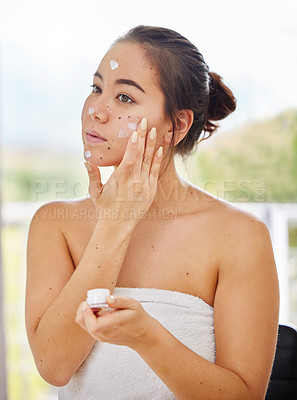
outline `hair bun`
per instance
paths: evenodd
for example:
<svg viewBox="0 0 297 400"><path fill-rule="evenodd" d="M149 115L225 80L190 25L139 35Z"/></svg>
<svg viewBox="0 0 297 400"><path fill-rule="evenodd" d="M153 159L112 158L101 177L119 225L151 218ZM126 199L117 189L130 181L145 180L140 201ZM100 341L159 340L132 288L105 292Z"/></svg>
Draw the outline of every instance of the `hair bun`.
<svg viewBox="0 0 297 400"><path fill-rule="evenodd" d="M211 122L212 121L217 121L221 120L225 118L236 109L236 100L233 94L229 88L223 83L221 76L213 72L209 72L209 100L208 111L205 125L204 130L206 132L213 133L217 129L218 125Z"/></svg>

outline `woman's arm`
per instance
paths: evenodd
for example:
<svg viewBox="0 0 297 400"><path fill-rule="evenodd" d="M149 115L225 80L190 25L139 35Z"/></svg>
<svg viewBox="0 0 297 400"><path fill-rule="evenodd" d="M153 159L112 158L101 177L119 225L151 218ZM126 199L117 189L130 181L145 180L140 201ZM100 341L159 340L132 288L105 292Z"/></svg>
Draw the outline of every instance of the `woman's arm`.
<svg viewBox="0 0 297 400"><path fill-rule="evenodd" d="M279 303L278 282L272 248L268 230L264 224L250 217L239 217L236 226L229 232L231 239L225 242L219 274L218 285L215 298L214 313L216 348L216 363L212 364L199 356L182 344L178 340L162 327L159 331L159 335L155 335L156 341L149 349L144 346L137 350L140 355L176 396L181 400L205 399L248 400L263 400L265 395L271 372L274 356L277 336Z"/></svg>
<svg viewBox="0 0 297 400"><path fill-rule="evenodd" d="M75 270L63 232L60 219L49 217L59 211L61 215L67 215L66 206L61 203L53 203L44 206L37 212L32 221L29 232L28 245L26 307L26 322L29 342L39 371L43 378L53 385L60 386L66 384L88 354L94 343L93 339L82 330L74 321L77 307L86 297L87 290L97 287L104 287L113 292L127 249L131 235L133 231L132 226L119 220L109 220L103 219L98 221L83 256Z"/></svg>
<svg viewBox="0 0 297 400"><path fill-rule="evenodd" d="M112 293L116 284L132 233L138 222L137 213L129 214L129 218L123 217L123 210L141 211L144 216L155 197L162 157L162 153L155 152L156 135L146 141L147 129L146 119L144 119L145 124L141 123L128 142L123 159L101 191L97 190L102 186L99 169L94 165L88 162L88 169L90 181L89 192L97 211L109 210L111 216L115 210L117 218L98 220L84 253L75 270L63 231L63 217L67 217L67 206L62 203L53 203L40 208L31 223L28 241L28 255L26 301L26 324L29 342L40 374L50 383L57 386L65 385L76 371L89 353L95 341L75 324L75 313L80 302L86 298L87 290L98 287L108 288ZM137 192L130 192L137 183Z"/></svg>

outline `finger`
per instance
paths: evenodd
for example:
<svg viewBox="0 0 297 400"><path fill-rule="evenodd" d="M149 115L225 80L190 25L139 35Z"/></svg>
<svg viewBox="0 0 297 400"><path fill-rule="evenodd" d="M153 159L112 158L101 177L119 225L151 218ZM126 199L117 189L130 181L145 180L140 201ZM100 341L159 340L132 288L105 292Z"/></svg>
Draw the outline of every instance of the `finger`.
<svg viewBox="0 0 297 400"><path fill-rule="evenodd" d="M127 146L122 160L120 164L116 170L116 174L120 174L124 181L129 175L131 170L134 165L135 161L135 152L137 147L138 135L137 131L134 131L130 137Z"/></svg>
<svg viewBox="0 0 297 400"><path fill-rule="evenodd" d="M77 314L75 320L82 328L92 336L95 340L104 341L104 339L102 335L104 331L111 329L114 324L115 319L110 316L97 318L93 313L93 312L86 302L82 302L77 310Z"/></svg>
<svg viewBox="0 0 297 400"><path fill-rule="evenodd" d="M134 172L135 176L140 176L142 168L143 158L147 133L147 120L144 116L138 126L137 133L138 131L138 139L135 157L135 164L133 170L133 174Z"/></svg>
<svg viewBox="0 0 297 400"><path fill-rule="evenodd" d="M155 153L153 161L150 172L150 176L149 179L151 188L155 188L156 189L158 181L158 178L160 170L161 164L163 157L163 148L161 145L158 150Z"/></svg>
<svg viewBox="0 0 297 400"><path fill-rule="evenodd" d="M87 303L85 301L81 303L78 308L77 311L75 319L75 322L85 329L86 329L86 327L84 317L84 308L85 308Z"/></svg>
<svg viewBox="0 0 297 400"><path fill-rule="evenodd" d="M85 323L86 329L95 339L99 339L94 335L99 335L99 330L98 320L91 311L85 310Z"/></svg>
<svg viewBox="0 0 297 400"><path fill-rule="evenodd" d="M82 321L81 326L90 333L96 332L98 324L98 320L91 309L87 303L88 302L83 302L82 305L80 312L81 312L80 317L80 321Z"/></svg>
<svg viewBox="0 0 297 400"><path fill-rule="evenodd" d="M133 309L137 308L138 304L140 304L138 301L132 298L124 296L120 296L116 295L118 296L109 296L106 298L106 302L108 303L111 308L124 309Z"/></svg>
<svg viewBox="0 0 297 400"><path fill-rule="evenodd" d="M157 135L155 126L153 127L147 136L147 138L145 152L143 157L143 161L141 173L144 179L148 179L150 170L152 165L152 161L154 157L154 152L156 140Z"/></svg>
<svg viewBox="0 0 297 400"><path fill-rule="evenodd" d="M85 166L87 170L89 178L89 193L91 198L95 201L97 201L104 187L104 186L101 181L101 176L99 168L95 165L90 162L85 162Z"/></svg>

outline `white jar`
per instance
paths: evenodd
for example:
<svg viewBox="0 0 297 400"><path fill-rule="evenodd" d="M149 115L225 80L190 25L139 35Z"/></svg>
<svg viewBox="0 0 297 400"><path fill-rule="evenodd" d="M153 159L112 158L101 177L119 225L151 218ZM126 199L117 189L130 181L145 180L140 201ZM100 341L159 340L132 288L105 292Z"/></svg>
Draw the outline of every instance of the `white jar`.
<svg viewBox="0 0 297 400"><path fill-rule="evenodd" d="M90 307L95 315L98 316L101 310L112 310L106 302L106 297L110 296L110 292L109 289L102 288L98 288L96 289L88 290L87 295L87 302Z"/></svg>

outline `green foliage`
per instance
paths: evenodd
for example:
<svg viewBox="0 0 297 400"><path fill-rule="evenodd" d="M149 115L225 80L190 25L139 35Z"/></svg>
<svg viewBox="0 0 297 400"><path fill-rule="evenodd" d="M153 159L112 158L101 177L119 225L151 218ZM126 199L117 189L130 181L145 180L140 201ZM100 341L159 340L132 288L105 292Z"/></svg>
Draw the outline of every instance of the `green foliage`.
<svg viewBox="0 0 297 400"><path fill-rule="evenodd" d="M292 248L294 247L297 248L297 228L295 227L291 227L289 230L289 247Z"/></svg>
<svg viewBox="0 0 297 400"><path fill-rule="evenodd" d="M4 149L2 157L2 193L3 201L38 201L67 200L71 198L86 196L88 191L88 180L86 172L84 168L82 155L76 152L62 154L53 150L46 149L35 151L27 149L29 148L15 149Z"/></svg>
<svg viewBox="0 0 297 400"><path fill-rule="evenodd" d="M250 201L279 202L297 202L297 110L289 110L269 120L249 124L235 131L227 133L218 133L208 140L199 144L196 154L190 158L191 181L203 189L228 201Z"/></svg>

